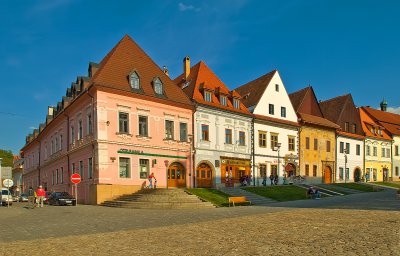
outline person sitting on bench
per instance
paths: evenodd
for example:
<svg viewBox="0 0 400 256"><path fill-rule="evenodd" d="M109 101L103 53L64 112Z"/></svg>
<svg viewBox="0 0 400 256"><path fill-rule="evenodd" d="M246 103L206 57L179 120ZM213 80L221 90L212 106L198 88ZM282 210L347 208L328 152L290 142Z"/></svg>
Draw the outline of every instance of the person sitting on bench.
<svg viewBox="0 0 400 256"><path fill-rule="evenodd" d="M319 190L314 188L315 187L310 186L308 190L307 191L307 195L309 195L312 197L310 198L316 199L320 199L321 195L320 197L320 193Z"/></svg>

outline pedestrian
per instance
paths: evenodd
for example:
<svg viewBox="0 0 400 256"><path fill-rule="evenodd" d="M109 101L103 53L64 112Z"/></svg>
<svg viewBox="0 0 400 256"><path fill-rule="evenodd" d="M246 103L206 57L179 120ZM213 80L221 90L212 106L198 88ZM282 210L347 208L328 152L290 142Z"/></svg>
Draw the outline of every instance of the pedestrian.
<svg viewBox="0 0 400 256"><path fill-rule="evenodd" d="M157 179L154 178L154 189L156 189L157 185Z"/></svg>
<svg viewBox="0 0 400 256"><path fill-rule="evenodd" d="M274 178L274 184L277 185L279 180L278 175L275 175Z"/></svg>
<svg viewBox="0 0 400 256"><path fill-rule="evenodd" d="M28 194L28 208L34 209L35 207L35 199L36 201L35 194L36 192L34 191L32 187L29 187Z"/></svg>
<svg viewBox="0 0 400 256"><path fill-rule="evenodd" d="M45 191L42 187L42 185L40 185L37 190L36 192L37 196L37 207L41 207L42 209L44 200L45 195Z"/></svg>
<svg viewBox="0 0 400 256"><path fill-rule="evenodd" d="M152 183L153 181L152 180L153 178L156 179L153 172L148 176L149 185L148 188L152 189L153 187Z"/></svg>
<svg viewBox="0 0 400 256"><path fill-rule="evenodd" d="M270 182L272 186L273 184L274 177L272 173L269 178L270 178Z"/></svg>

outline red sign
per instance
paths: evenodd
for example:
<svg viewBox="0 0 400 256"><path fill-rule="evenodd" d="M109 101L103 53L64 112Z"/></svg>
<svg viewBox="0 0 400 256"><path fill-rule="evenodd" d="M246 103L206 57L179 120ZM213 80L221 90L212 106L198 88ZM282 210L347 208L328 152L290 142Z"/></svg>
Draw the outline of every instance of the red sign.
<svg viewBox="0 0 400 256"><path fill-rule="evenodd" d="M77 173L75 173L71 175L71 182L75 184L77 184L81 182L81 176Z"/></svg>

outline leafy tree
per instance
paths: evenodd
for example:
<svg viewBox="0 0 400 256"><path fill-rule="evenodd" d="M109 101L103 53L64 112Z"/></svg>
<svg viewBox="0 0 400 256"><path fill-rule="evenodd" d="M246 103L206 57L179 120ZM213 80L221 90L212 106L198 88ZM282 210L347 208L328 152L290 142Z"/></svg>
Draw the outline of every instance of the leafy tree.
<svg viewBox="0 0 400 256"><path fill-rule="evenodd" d="M0 149L0 158L2 158L2 162L1 166L8 167L6 166L13 167L13 154L11 150L6 150Z"/></svg>

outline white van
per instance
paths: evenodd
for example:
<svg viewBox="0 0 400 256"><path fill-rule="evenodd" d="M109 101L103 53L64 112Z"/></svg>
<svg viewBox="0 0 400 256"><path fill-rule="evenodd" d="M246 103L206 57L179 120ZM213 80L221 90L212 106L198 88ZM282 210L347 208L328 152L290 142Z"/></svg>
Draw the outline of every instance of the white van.
<svg viewBox="0 0 400 256"><path fill-rule="evenodd" d="M9 205L7 204L12 205L13 202L12 197L12 196L7 188L2 188L1 199L1 204L4 206Z"/></svg>

